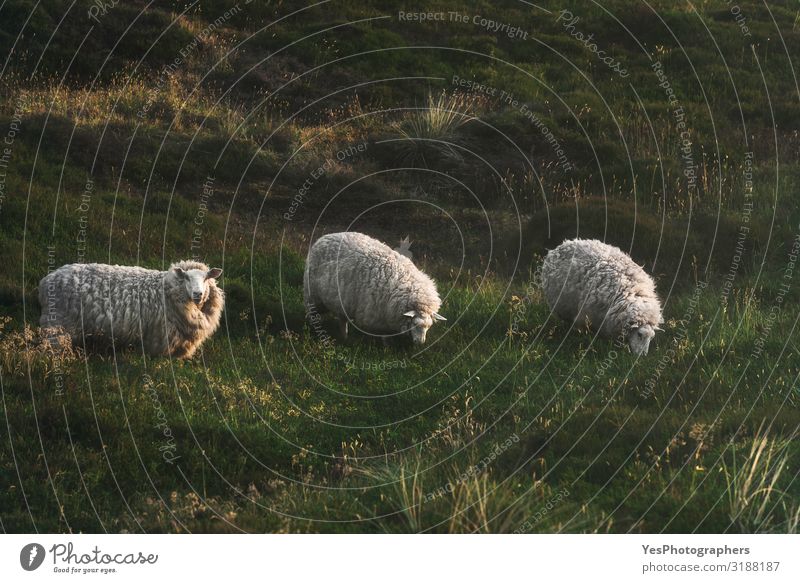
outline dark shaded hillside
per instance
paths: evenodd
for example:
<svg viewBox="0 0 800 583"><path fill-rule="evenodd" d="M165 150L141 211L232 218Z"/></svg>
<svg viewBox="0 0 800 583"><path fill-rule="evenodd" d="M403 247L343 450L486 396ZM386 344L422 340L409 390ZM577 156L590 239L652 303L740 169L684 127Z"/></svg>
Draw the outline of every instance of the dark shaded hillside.
<svg viewBox="0 0 800 583"><path fill-rule="evenodd" d="M423 20L416 6L387 1L331 0L321 2L206 0L112 2L7 0L0 5L0 300L0 390L5 428L0 454L0 531L14 532L797 532L800 518L797 257L800 250L800 87L800 15L796 2L697 3L654 2L426 2ZM183 256L221 267L226 306L221 327L191 362L144 356L134 346L101 353L66 343L51 348L39 328L38 282L50 268L78 261L130 264L162 269ZM436 279L447 321L434 326L423 349L389 344L356 332L343 341L332 318L313 329L306 318L302 285L307 247L324 232L360 230L395 246L408 235L414 262ZM538 286L537 269L546 251L575 236L600 238L626 249L656 280L666 320L645 359L551 313Z"/></svg>

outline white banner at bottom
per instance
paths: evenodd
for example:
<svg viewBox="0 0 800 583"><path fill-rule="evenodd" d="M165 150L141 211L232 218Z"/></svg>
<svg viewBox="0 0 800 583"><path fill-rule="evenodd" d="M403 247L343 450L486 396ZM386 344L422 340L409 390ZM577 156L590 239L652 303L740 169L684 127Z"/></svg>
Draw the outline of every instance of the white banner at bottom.
<svg viewBox="0 0 800 583"><path fill-rule="evenodd" d="M255 575L266 580L287 580L339 582L379 581L383 582L434 581L541 580L580 577L603 581L671 580L677 576L706 581L800 581L798 554L799 537L791 535L356 535L29 535L0 536L0 581L44 581L55 580L120 582L185 577L204 579L242 580Z"/></svg>

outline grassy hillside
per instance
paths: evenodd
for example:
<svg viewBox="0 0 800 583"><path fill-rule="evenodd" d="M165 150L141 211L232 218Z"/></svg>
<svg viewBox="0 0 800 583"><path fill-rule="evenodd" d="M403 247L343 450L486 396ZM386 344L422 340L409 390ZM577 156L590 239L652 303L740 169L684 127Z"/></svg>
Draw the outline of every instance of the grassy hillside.
<svg viewBox="0 0 800 583"><path fill-rule="evenodd" d="M299 2L126 2L102 10L92 2L19 0L0 5L0 10L0 185L0 392L5 429L0 448L0 526L4 532L475 532L796 532L800 521L798 303L800 104L796 65L800 50L800 13L794 2L739 2L737 13L725 1L633 3L430 2L424 21L410 4L333 0L310 6ZM65 344L53 349L40 341L37 283L51 268L76 261L135 264L159 269L188 256L222 268L227 301L222 327L190 362L146 357L132 347L103 353ZM323 233L349 229L366 232L394 246L408 234L415 263L437 279L447 322L433 327L423 348L382 344L357 333L342 341L332 320L314 329L303 318L302 275L308 245ZM630 252L656 278L667 322L646 358L553 317L536 285L536 270L546 250L573 236L601 238Z"/></svg>

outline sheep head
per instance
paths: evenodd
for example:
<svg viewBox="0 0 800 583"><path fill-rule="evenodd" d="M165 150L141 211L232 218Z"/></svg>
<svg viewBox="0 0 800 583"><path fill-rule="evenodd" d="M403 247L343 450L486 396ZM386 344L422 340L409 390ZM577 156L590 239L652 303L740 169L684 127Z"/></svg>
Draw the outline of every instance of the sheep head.
<svg viewBox="0 0 800 583"><path fill-rule="evenodd" d="M649 349L649 345L656 331L660 329L650 324L639 325L632 324L628 333L628 342L632 353L636 355L647 355Z"/></svg>
<svg viewBox="0 0 800 583"><path fill-rule="evenodd" d="M427 332L435 321L447 321L444 317L435 312L431 313L426 313L420 310L411 310L403 313L404 319L403 332L408 332L414 344L425 344Z"/></svg>
<svg viewBox="0 0 800 583"><path fill-rule="evenodd" d="M194 269L185 270L180 267L174 267L173 270L180 283L182 284L186 302L191 302L200 308L205 303L209 296L211 283L222 274L222 270L218 268L213 268L208 270Z"/></svg>

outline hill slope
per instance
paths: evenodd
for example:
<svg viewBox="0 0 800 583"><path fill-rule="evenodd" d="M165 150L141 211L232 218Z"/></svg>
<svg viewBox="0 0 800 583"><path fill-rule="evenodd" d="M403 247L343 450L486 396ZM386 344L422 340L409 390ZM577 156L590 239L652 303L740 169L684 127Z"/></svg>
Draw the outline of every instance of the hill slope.
<svg viewBox="0 0 800 583"><path fill-rule="evenodd" d="M0 175L0 390L7 434L0 452L0 525L4 531L549 532L796 532L800 356L796 348L800 206L796 202L800 156L800 97L794 60L800 53L797 7L791 2L740 2L740 15L720 0L698 5L607 3L428 2L425 17L393 2L158 2L128 2L102 9L90 2L20 0L0 6ZM51 267L80 260L163 267L184 256L223 266L227 304L222 328L191 362L146 358L133 349L101 354L73 346L48 350L39 338L36 285ZM423 350L384 345L362 335L340 342L331 321L323 324L334 343L324 346L304 321L301 283L305 252L319 234L347 229L364 231L395 245L408 234L415 262L437 279L448 323L434 327ZM627 250L657 278L668 322L645 360L550 315L534 276L542 254L565 237L599 237Z"/></svg>

